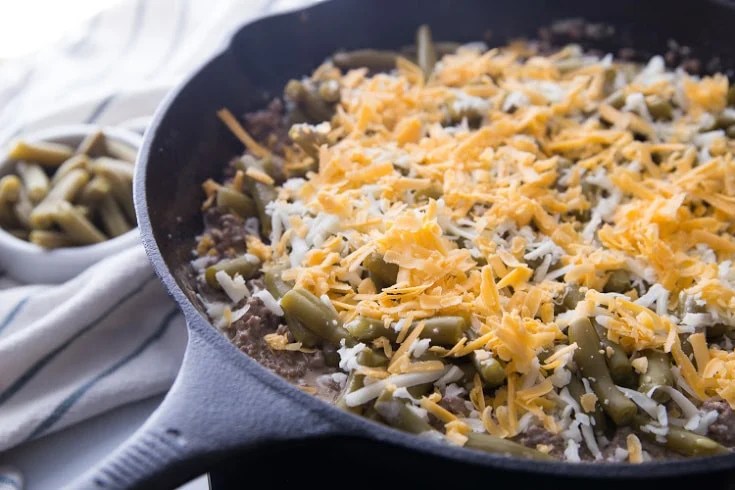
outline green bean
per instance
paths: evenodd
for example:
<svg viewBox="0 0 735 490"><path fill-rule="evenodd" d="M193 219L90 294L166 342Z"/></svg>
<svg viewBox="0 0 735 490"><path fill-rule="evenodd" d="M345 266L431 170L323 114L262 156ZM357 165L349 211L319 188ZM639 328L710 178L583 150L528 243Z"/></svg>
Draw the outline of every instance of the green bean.
<svg viewBox="0 0 735 490"><path fill-rule="evenodd" d="M4 175L0 180L0 204L13 203L17 201L22 187L22 183L19 177L15 175Z"/></svg>
<svg viewBox="0 0 735 490"><path fill-rule="evenodd" d="M72 156L73 152L72 148L67 145L49 142L29 142L22 140L18 140L9 151L9 158L13 160L23 160L35 162L45 166L57 167Z"/></svg>
<svg viewBox="0 0 735 490"><path fill-rule="evenodd" d="M137 157L137 149L133 148L127 144L110 139L107 139L106 143L107 153L112 157L119 160L125 161L132 164L135 164Z"/></svg>
<svg viewBox="0 0 735 490"><path fill-rule="evenodd" d="M29 241L43 248L50 249L62 248L72 246L75 244L66 233L46 230L32 230L29 235Z"/></svg>
<svg viewBox="0 0 735 490"><path fill-rule="evenodd" d="M60 165L53 174L51 181L52 186L54 186L67 174L72 170L77 168L86 169L90 159L85 155L75 155Z"/></svg>
<svg viewBox="0 0 735 490"><path fill-rule="evenodd" d="M645 98L645 100L648 111L654 119L660 119L671 120L673 112L673 107L669 101L659 96L654 95Z"/></svg>
<svg viewBox="0 0 735 490"><path fill-rule="evenodd" d="M107 154L107 143L105 134L101 131L98 130L85 136L75 151L77 155L85 155L93 158L102 156Z"/></svg>
<svg viewBox="0 0 735 490"><path fill-rule="evenodd" d="M116 200L110 195L103 198L99 203L98 212L103 225L109 236L114 237L120 236L128 231L132 228L128 223Z"/></svg>
<svg viewBox="0 0 735 490"><path fill-rule="evenodd" d="M352 371L348 376L343 390L334 402L336 406L343 409L357 414L361 414L363 410L362 406L351 407L346 404L344 397L349 394L360 389L364 386L364 380L365 376Z"/></svg>
<svg viewBox="0 0 735 490"><path fill-rule="evenodd" d="M49 179L45 172L39 165L28 163L21 161L16 165L16 169L25 187L32 202L37 203L45 197L49 190Z"/></svg>
<svg viewBox="0 0 735 490"><path fill-rule="evenodd" d="M620 345L608 339L607 334L607 330L592 319L592 322L599 337L601 346L604 351L604 356L614 382L618 385L629 387L634 386L636 382L633 367L627 354Z"/></svg>
<svg viewBox="0 0 735 490"><path fill-rule="evenodd" d="M363 265L367 270L371 279L379 291L395 284L396 283L399 267L395 264L390 264L384 261L383 257L376 253L373 253L364 259Z"/></svg>
<svg viewBox="0 0 735 490"><path fill-rule="evenodd" d="M609 292L624 293L630 290L632 287L631 274L627 271L622 269L618 269L611 272L604 286L603 291L607 293Z"/></svg>
<svg viewBox="0 0 735 490"><path fill-rule="evenodd" d="M434 386L433 383L422 383L424 384L415 385L407 388L408 393L415 398L420 398L426 395L431 391L432 391Z"/></svg>
<svg viewBox="0 0 735 490"><path fill-rule="evenodd" d="M420 335L421 338L427 338L431 339L431 344L449 347L454 346L462 337L468 325L467 320L460 316L438 316L423 320L426 324ZM419 321L415 321L412 328L418 325Z"/></svg>
<svg viewBox="0 0 735 490"><path fill-rule="evenodd" d="M437 432L432 426L407 406L405 401L394 399L391 393L387 395L381 395L375 403L374 408L381 416L386 423L397 429L414 434L420 434L428 432Z"/></svg>
<svg viewBox="0 0 735 490"><path fill-rule="evenodd" d="M243 193L229 187L221 186L217 189L216 200L217 207L226 208L243 218L246 218L255 215L257 211L254 201L250 197Z"/></svg>
<svg viewBox="0 0 735 490"><path fill-rule="evenodd" d="M205 280L209 286L218 289L222 289L215 275L221 271L226 272L231 278L239 274L246 280L251 278L258 274L260 270L260 262L256 259L246 256L243 256L231 259L224 259L213 265L208 267L205 271Z"/></svg>
<svg viewBox="0 0 735 490"><path fill-rule="evenodd" d="M293 284L282 280L281 275L282 270L278 268L274 268L264 272L264 283L268 291L279 301L286 293L292 289ZM307 329L297 320L292 316L286 315L286 323L292 335L296 341L301 342L304 347L313 347L319 344L319 338L313 333Z"/></svg>
<svg viewBox="0 0 735 490"><path fill-rule="evenodd" d="M327 80L319 83L318 93L321 98L325 101L329 103L335 103L339 101L341 96L340 89L340 83L336 80Z"/></svg>
<svg viewBox="0 0 735 490"><path fill-rule="evenodd" d="M467 436L468 438L464 446L465 447L490 453L536 460L554 460L554 458L537 450L509 440L483 433L470 432Z"/></svg>
<svg viewBox="0 0 735 490"><path fill-rule="evenodd" d="M386 327L383 321L376 319L364 317L361 316L350 322L345 324L345 328L353 337L362 342L371 341L381 337L385 337L392 341L395 341L397 334L393 329Z"/></svg>
<svg viewBox="0 0 735 490"><path fill-rule="evenodd" d="M125 213L127 217L132 223L136 223L136 217L133 200L132 189L132 182L125 180L123 180L113 173L104 175L110 186L110 191Z"/></svg>
<svg viewBox="0 0 735 490"><path fill-rule="evenodd" d="M725 129L735 124L735 117L730 112L724 113L724 112L716 116L715 121L715 129Z"/></svg>
<svg viewBox="0 0 735 490"><path fill-rule="evenodd" d="M415 191L414 195L414 199L416 202L427 201L431 199L437 200L443 196L443 190L442 186L436 183L432 182L429 186L423 189L419 189Z"/></svg>
<svg viewBox="0 0 735 490"><path fill-rule="evenodd" d="M337 67L348 70L352 69L367 68L373 72L389 71L395 68L397 60L401 54L391 51L368 49L362 49L351 51L334 53L332 60Z"/></svg>
<svg viewBox="0 0 735 490"><path fill-rule="evenodd" d="M586 394L586 390L582 381L576 374L572 374L569 382L566 386L570 394L577 402L582 407L582 396ZM595 404L595 408L593 412L589 414L594 421L594 430L600 432L605 432L607 426L607 422L598 400Z"/></svg>
<svg viewBox="0 0 735 490"><path fill-rule="evenodd" d="M89 206L94 205L109 195L111 195L111 187L108 180L100 176L96 176L86 184L80 193L78 200L80 203Z"/></svg>
<svg viewBox="0 0 735 490"><path fill-rule="evenodd" d="M334 346L339 345L343 338L348 346L354 345L355 341L343 327L339 318L333 309L326 305L322 301L307 290L300 288L295 288L285 294L282 298L280 303L287 317L293 317L310 331Z"/></svg>
<svg viewBox="0 0 735 490"><path fill-rule="evenodd" d="M732 451L709 438L670 424L664 442L658 441L655 435L641 428L651 421L644 416L636 416L634 419L634 425L641 436L654 443L663 446L670 450L683 455L692 457L703 456L712 456L717 455L728 454Z"/></svg>
<svg viewBox="0 0 735 490"><path fill-rule="evenodd" d="M317 130L313 125L307 124L293 124L289 130L288 135L307 155L317 160L319 155L319 148L323 145L328 143L327 133Z"/></svg>
<svg viewBox="0 0 735 490"><path fill-rule="evenodd" d="M27 193L26 189L22 187L19 193L16 201L13 206L15 216L17 220L22 226L24 228L31 228L32 221L31 217L34 210L33 205Z"/></svg>
<svg viewBox="0 0 735 490"><path fill-rule="evenodd" d="M641 352L647 360L647 367L646 372L640 375L638 391L646 393L656 386L673 386L674 378L671 368L671 363L669 355L663 352L649 349ZM655 391L653 395L654 399L660 402L666 402L670 396L661 391Z"/></svg>
<svg viewBox="0 0 735 490"><path fill-rule="evenodd" d="M600 340L591 322L586 318L581 318L574 321L568 328L568 334L570 343L576 342L578 347L574 354L574 360L581 370L582 374L590 380L591 386L601 404L603 409L613 420L619 426L629 424L637 411L636 405L623 394L614 384L608 367L603 356L600 352Z"/></svg>
<svg viewBox="0 0 735 490"><path fill-rule="evenodd" d="M735 125L727 128L725 131L728 138L735 139Z"/></svg>
<svg viewBox="0 0 735 490"><path fill-rule="evenodd" d="M418 29L416 35L417 59L418 64L424 73L424 74L427 79L433 72L437 57L435 49L433 44L431 31L429 25L421 25Z"/></svg>
<svg viewBox="0 0 735 490"><path fill-rule="evenodd" d="M303 82L296 80L290 80L285 87L285 93L288 98L294 101L311 122L319 122L331 120L334 110L332 106L320 97L317 91L310 82Z"/></svg>
<svg viewBox="0 0 735 490"><path fill-rule="evenodd" d="M461 43L453 42L435 42L433 44L438 58L440 58L446 55L456 53L457 51L462 45ZM415 59L417 56L417 49L416 45L409 45L401 48L400 54L408 58Z"/></svg>
<svg viewBox="0 0 735 490"><path fill-rule="evenodd" d="M377 350L371 349L364 349L357 355L357 360L360 365L370 367L383 367L388 365L389 360L383 352Z"/></svg>
<svg viewBox="0 0 735 490"><path fill-rule="evenodd" d="M72 202L81 189L86 185L89 180L89 175L84 169L73 169L66 174L49 192L45 198L34 208L30 214L30 223L33 228L48 228L53 223L56 206L59 202L65 201Z"/></svg>
<svg viewBox="0 0 735 490"><path fill-rule="evenodd" d="M582 301L585 297L585 293L581 292L578 286L574 284L568 284L564 292L560 303L555 305L555 313L558 314L566 311L575 309L578 302Z"/></svg>
<svg viewBox="0 0 735 490"><path fill-rule="evenodd" d="M89 220L70 204L65 201L61 201L56 205L56 209L54 215L54 220L59 226L76 244L85 245L103 242L108 238L92 224Z"/></svg>
<svg viewBox="0 0 735 490"><path fill-rule="evenodd" d="M246 189L254 201L260 223L261 232L264 237L269 237L271 230L271 222L270 217L266 211L266 206L277 198L277 192L273 186L263 183L249 177L245 182ZM244 155L240 160L236 166L242 170L246 170L250 167L263 171L263 163L248 155Z"/></svg>
<svg viewBox="0 0 735 490"><path fill-rule="evenodd" d="M93 160L89 165L90 170L97 175L102 175L108 177L112 175L121 181L132 183L134 172L134 167L127 162L120 160L107 157L100 157Z"/></svg>
<svg viewBox="0 0 735 490"><path fill-rule="evenodd" d="M505 370L500 361L483 351L483 354L479 354L477 350L472 353L472 361L475 368L483 381L485 386L489 388L496 388L504 383L506 376ZM481 360L484 354L488 354Z"/></svg>

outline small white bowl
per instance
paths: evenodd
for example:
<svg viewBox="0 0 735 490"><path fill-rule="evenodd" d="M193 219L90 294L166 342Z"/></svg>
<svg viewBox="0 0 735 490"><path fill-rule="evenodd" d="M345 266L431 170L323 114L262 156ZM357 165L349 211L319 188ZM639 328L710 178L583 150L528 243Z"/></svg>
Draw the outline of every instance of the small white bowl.
<svg viewBox="0 0 735 490"><path fill-rule="evenodd" d="M61 283L73 277L83 270L100 260L132 246L139 242L138 228L134 228L127 233L98 244L47 250L32 243L19 239L0 228L0 269L8 273L10 277L25 283ZM49 141L76 146L88 135L101 129L108 138L136 149L140 147L142 138L139 134L125 129L112 127L102 127L91 125L70 125L57 127L22 135L21 138L30 141ZM0 177L11 172L11 160L0 160Z"/></svg>

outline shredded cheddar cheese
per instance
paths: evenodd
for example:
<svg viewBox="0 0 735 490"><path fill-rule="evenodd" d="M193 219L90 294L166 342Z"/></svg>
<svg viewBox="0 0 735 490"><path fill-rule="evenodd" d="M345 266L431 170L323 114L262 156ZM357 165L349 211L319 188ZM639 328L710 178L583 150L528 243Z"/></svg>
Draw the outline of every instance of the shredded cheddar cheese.
<svg viewBox="0 0 735 490"><path fill-rule="evenodd" d="M724 131L735 112L728 104L729 81L722 75L698 77L666 70L660 56L638 66L585 54L573 45L546 56L523 42L488 51L471 44L441 58L430 74L406 58L399 57L394 70L375 74L365 69L341 71L328 62L302 84L330 84L340 90L329 119L318 125L300 124L298 129L320 137L305 145L295 139L283 151L286 173L299 169L300 175L281 182L255 167L235 176L277 188L277 199L267 204L263 216L270 221L270 236L246 238L247 252L261 259L265 270L279 271L280 278L324 303L345 327L364 320L384 329L357 346L381 354L381 365L360 365L349 342L339 349L342 371L361 377L362 386L350 394L350 404L373 402L385 389L406 403L418 426L432 421L452 444L465 445L471 430L514 440L534 426L558 437L562 448L543 443L532 447L574 462L583 457L642 463L645 448L635 433L627 436L624 447L609 452L594 419L608 404L574 362L581 348L567 338L567 328L576 318L590 318L605 342L599 349L607 363L619 362L622 353L641 379L650 371L646 350L657 350L669 356L678 397L665 406L649 392L625 391L651 422L639 429L665 441L672 406L671 420L704 433L712 418L698 408L700 402L719 397L735 409L735 357L728 335L715 345L707 332L719 324L728 333L735 324L735 144ZM275 148L256 142L227 111L219 115L255 158L273 158ZM427 327L434 318L450 318L464 327L448 340ZM274 350L308 351L286 335L268 334L264 341ZM200 254L214 246L206 236L199 243ZM210 205L217 187L206 184ZM405 388L423 388L415 397Z"/></svg>

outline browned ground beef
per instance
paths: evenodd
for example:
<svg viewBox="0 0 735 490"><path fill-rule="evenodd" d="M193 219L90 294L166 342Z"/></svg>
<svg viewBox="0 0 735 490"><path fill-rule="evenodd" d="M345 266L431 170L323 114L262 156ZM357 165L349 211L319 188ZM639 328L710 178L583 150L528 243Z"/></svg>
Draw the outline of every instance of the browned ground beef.
<svg viewBox="0 0 735 490"><path fill-rule="evenodd" d="M613 456L617 448L627 449L627 443L626 438L633 431L628 427L621 427L616 430L609 444L606 447L601 449L605 460ZM649 454L653 460L665 460L681 459L684 457L663 447L651 442L639 436L643 450Z"/></svg>
<svg viewBox="0 0 735 490"><path fill-rule="evenodd" d="M735 447L735 414L727 402L720 400L711 400L705 402L702 407L705 411L714 410L719 414L717 420L709 426L708 436L720 443L728 447Z"/></svg>
<svg viewBox="0 0 735 490"><path fill-rule="evenodd" d="M525 432L517 436L514 440L519 443L532 448L536 448L540 444L546 445L551 447L550 455L558 458L562 457L565 447L565 441L561 435L551 433L541 426L537 425L531 425ZM585 447L583 444L579 451L581 458L586 459Z"/></svg>
<svg viewBox="0 0 735 490"><path fill-rule="evenodd" d="M245 228L245 221L237 215L226 212L219 208L210 208L205 213L206 232L211 238L214 243L214 250L216 250L218 258L233 257L241 255L245 252L245 238L247 234Z"/></svg>
<svg viewBox="0 0 735 490"><path fill-rule="evenodd" d="M246 128L255 139L256 141L265 142L277 153L281 155L284 144L288 139L288 125L285 120L285 116L284 103L277 98L272 100L265 109L245 114L244 117Z"/></svg>
<svg viewBox="0 0 735 490"><path fill-rule="evenodd" d="M285 326L280 325L280 319L267 309L260 299L250 297L245 300L250 306L248 313L241 319L232 323L230 327L225 328L224 332L234 345L268 369L293 382L301 380L306 374L308 370L324 370L324 360L321 351L310 354L287 351L274 351L265 343L264 336L270 333L283 333L287 330ZM251 281L249 285L252 291L256 285L263 287L258 281Z"/></svg>

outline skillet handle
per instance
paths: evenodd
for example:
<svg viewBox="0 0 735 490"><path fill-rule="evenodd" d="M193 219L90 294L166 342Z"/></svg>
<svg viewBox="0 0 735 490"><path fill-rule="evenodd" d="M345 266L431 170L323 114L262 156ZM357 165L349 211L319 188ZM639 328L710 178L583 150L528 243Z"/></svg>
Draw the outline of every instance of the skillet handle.
<svg viewBox="0 0 735 490"><path fill-rule="evenodd" d="M84 474L68 487L75 489L108 490L134 488L175 488L204 473L229 450L253 447L265 442L302 438L336 432L336 424L320 410L306 410L299 398L312 396L299 393L269 376L259 376L263 371L252 361L233 349L222 349L227 341L196 312L188 311L189 340L181 369L171 389L160 406L142 427L101 463Z"/></svg>

